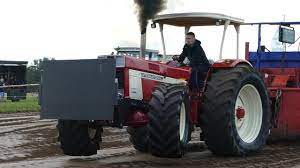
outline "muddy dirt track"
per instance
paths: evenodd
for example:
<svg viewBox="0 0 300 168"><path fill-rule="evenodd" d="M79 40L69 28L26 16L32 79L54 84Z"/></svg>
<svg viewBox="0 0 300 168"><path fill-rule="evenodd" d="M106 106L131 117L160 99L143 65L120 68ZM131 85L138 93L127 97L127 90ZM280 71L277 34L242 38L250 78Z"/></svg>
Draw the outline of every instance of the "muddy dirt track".
<svg viewBox="0 0 300 168"><path fill-rule="evenodd" d="M300 168L300 142L279 142L266 146L263 151L256 155L244 158L234 157L217 157L213 155L206 149L204 144L199 141L199 132L193 133L193 140L188 147L188 152L182 159L173 159L157 158L150 155L139 153L134 150L128 140L128 136L125 129L106 128L104 134L102 148L97 155L90 157L74 157L64 156L59 149L59 143L57 143L56 120L39 120L37 113L0 114L0 168L20 167L37 168L63 167L68 168L74 167L95 168L125 168L156 167L173 167L177 168L188 167L195 168L203 167L207 168L212 167L274 167L291 167Z"/></svg>

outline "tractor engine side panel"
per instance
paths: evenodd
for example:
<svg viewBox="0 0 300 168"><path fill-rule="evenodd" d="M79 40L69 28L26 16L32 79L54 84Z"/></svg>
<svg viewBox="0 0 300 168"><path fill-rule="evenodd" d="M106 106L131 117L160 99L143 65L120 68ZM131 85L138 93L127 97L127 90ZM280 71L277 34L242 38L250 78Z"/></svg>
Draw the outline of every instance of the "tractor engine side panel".
<svg viewBox="0 0 300 168"><path fill-rule="evenodd" d="M177 79L168 77L166 77L152 73L145 72L131 69L128 69L128 80L129 82L128 87L129 97L130 99L139 100L147 102L150 101L153 88L156 84L157 82L170 83L174 84L185 83L185 81L181 79Z"/></svg>

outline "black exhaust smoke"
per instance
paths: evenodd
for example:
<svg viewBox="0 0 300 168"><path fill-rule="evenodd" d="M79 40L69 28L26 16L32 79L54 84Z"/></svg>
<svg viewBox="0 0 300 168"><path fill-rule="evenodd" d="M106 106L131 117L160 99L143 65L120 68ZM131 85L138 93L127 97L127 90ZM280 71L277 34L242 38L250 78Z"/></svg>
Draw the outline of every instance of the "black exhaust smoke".
<svg viewBox="0 0 300 168"><path fill-rule="evenodd" d="M153 18L153 17L164 9L166 4L167 0L134 0L135 5L136 3L137 12L139 20L140 27L141 33L140 55L141 57L145 57L146 43L146 30L148 23L149 20Z"/></svg>

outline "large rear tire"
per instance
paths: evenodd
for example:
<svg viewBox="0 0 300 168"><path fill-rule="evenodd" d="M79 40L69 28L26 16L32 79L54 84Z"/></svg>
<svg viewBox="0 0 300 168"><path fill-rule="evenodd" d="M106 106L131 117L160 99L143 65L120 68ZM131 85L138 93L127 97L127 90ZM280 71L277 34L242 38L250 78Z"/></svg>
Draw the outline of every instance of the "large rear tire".
<svg viewBox="0 0 300 168"><path fill-rule="evenodd" d="M208 147L214 154L221 155L246 155L260 150L265 144L269 133L270 123L270 110L268 93L263 81L257 72L251 67L243 66L239 66L234 68L221 70L213 73L209 81L208 81L206 90L204 94L202 110L200 116L201 127L203 132L203 137Z"/></svg>
<svg viewBox="0 0 300 168"><path fill-rule="evenodd" d="M79 121L69 120L58 120L58 124L57 126L59 133L59 138L60 144L64 154L72 156L88 156L92 155L97 154L97 150L98 148L96 143L94 143L90 137L89 126L88 128L88 123L83 123Z"/></svg>
<svg viewBox="0 0 300 168"><path fill-rule="evenodd" d="M130 126L127 127L127 131L130 135L129 141L130 140L131 144L132 143L134 147L137 151L145 153L148 152L149 142L148 130L146 126L142 127L135 128Z"/></svg>
<svg viewBox="0 0 300 168"><path fill-rule="evenodd" d="M188 142L189 130L189 116L190 108L188 95L188 91L187 87L182 85L162 84L158 84L154 89L152 94L152 98L149 104L150 108L149 115L149 122L148 126L149 132L149 141L150 151L153 155L161 157L180 157L184 154L184 150L185 146Z"/></svg>

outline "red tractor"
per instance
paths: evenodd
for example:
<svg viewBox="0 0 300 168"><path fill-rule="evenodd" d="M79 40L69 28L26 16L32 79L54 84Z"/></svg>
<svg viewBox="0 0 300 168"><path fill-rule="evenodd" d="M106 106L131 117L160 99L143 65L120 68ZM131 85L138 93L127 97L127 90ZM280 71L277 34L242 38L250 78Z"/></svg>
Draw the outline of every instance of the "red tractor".
<svg viewBox="0 0 300 168"><path fill-rule="evenodd" d="M156 62L124 56L103 56L93 60L63 60L49 61L45 63L42 79L40 102L42 109L41 118L58 119L59 142L64 153L71 156L94 155L100 147L102 128L108 126L121 128L126 125L133 146L139 151L149 153L161 157L181 157L184 153L185 147L191 138L191 133L196 126L201 128L201 138L213 153L219 155L240 155L244 156L258 151L264 146L272 128L277 125L279 133L285 133L289 130L293 130L292 135L300 135L300 124L294 123L290 128L286 121L281 124L279 119L286 119L281 115L285 109L278 109L278 99L275 95L279 89L283 97L282 104L289 95L300 97L299 89L288 89L287 93L280 85L280 89L274 87L267 89L268 82L283 78L287 80L296 78L299 85L299 71L287 69L286 73L295 72L294 76L273 74L269 74L270 79L265 77L267 73L275 72L265 68L260 74L257 60L253 54L247 52L247 57L249 61L238 59L239 37L240 26L244 20L224 15L208 13L186 13L180 14L159 15L153 21L152 27L158 24L160 29L164 51L166 57L163 29L163 25L170 25L184 27L187 33L191 26L205 26L224 25L224 30L220 50L220 60L212 64L206 78L204 90L194 90L189 87L187 82L190 77L190 66L178 66L172 62ZM222 52L226 31L229 25L233 25L237 33L237 59L222 59ZM296 117L296 112L290 112ZM274 103L277 102L276 110ZM297 106L299 112L299 105L293 104Z"/></svg>

